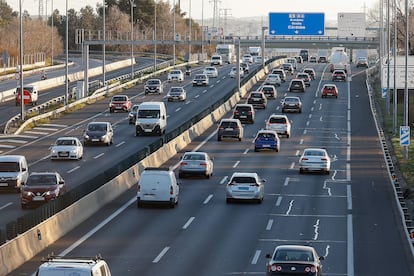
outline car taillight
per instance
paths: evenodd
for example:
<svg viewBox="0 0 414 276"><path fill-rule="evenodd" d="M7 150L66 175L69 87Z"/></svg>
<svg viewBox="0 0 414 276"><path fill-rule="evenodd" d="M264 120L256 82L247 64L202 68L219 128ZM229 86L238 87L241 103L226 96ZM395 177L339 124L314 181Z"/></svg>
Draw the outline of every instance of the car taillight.
<svg viewBox="0 0 414 276"><path fill-rule="evenodd" d="M250 184L250 186L259 187L260 185L256 183L252 184Z"/></svg>
<svg viewBox="0 0 414 276"><path fill-rule="evenodd" d="M137 191L140 192L140 188L141 188L139 184L137 187Z"/></svg>
<svg viewBox="0 0 414 276"><path fill-rule="evenodd" d="M308 266L310 267L305 267L304 271L308 273L310 272L315 273L316 271L316 267L314 266Z"/></svg>
<svg viewBox="0 0 414 276"><path fill-rule="evenodd" d="M308 159L308 158L302 158L301 161L309 160Z"/></svg>
<svg viewBox="0 0 414 276"><path fill-rule="evenodd" d="M200 163L200 166L207 166L207 163Z"/></svg>
<svg viewBox="0 0 414 276"><path fill-rule="evenodd" d="M269 271L275 272L276 271L280 272L281 270L282 272L282 267L278 265L270 265L269 267Z"/></svg>
<svg viewBox="0 0 414 276"><path fill-rule="evenodd" d="M327 158L321 158L322 161L327 161Z"/></svg>
<svg viewBox="0 0 414 276"><path fill-rule="evenodd" d="M187 162L182 162L181 161L180 166L184 166L187 165Z"/></svg>
<svg viewBox="0 0 414 276"><path fill-rule="evenodd" d="M234 111L234 115L238 115L240 113L238 111Z"/></svg>
<svg viewBox="0 0 414 276"><path fill-rule="evenodd" d="M170 186L170 195L173 195L174 193L174 191L173 186Z"/></svg>
<svg viewBox="0 0 414 276"><path fill-rule="evenodd" d="M248 111L248 114L251 115L252 115L252 111Z"/></svg>

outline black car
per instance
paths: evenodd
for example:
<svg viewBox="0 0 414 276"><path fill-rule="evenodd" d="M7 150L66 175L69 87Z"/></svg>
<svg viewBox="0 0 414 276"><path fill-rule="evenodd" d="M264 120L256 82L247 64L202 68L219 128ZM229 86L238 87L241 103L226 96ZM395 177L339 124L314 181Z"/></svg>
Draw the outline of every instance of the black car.
<svg viewBox="0 0 414 276"><path fill-rule="evenodd" d="M267 263L266 272L266 276L285 275L297 275L318 276L322 276L322 266L321 261L324 260L324 256L319 256L314 248L310 246L294 245L280 245L275 248L273 254L266 254L266 256L269 260Z"/></svg>
<svg viewBox="0 0 414 276"><path fill-rule="evenodd" d="M221 142L223 138L234 138L240 141L242 140L244 132L243 127L239 119L229 118L231 119L229 119L225 118L227 119L222 119L218 127L217 136L217 140Z"/></svg>
<svg viewBox="0 0 414 276"><path fill-rule="evenodd" d="M240 67L243 69L244 73L244 74L248 74L249 72L249 64L245 62L241 62L243 63L240 63Z"/></svg>
<svg viewBox="0 0 414 276"><path fill-rule="evenodd" d="M291 92L299 91L300 92L305 92L306 86L306 85L303 79L292 79L289 86L288 91Z"/></svg>
<svg viewBox="0 0 414 276"><path fill-rule="evenodd" d="M289 97L285 97L281 102L282 106L282 113L288 112L289 111L301 113L302 111L302 103L300 98L299 97L291 96L287 96Z"/></svg>
<svg viewBox="0 0 414 276"><path fill-rule="evenodd" d="M233 117L234 119L238 119L242 122L250 123L253 124L255 119L255 111L253 105L249 104L237 104L233 112Z"/></svg>
<svg viewBox="0 0 414 276"><path fill-rule="evenodd" d="M252 105L256 108L260 108L265 109L267 105L267 99L266 95L262 92L258 91L253 91L255 92L250 92L250 93L247 100L247 104L251 104Z"/></svg>

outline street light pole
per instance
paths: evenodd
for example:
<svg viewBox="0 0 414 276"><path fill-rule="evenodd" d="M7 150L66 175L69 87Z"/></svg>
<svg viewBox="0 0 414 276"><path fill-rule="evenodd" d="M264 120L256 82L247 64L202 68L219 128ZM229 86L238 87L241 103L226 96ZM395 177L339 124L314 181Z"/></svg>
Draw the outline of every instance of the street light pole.
<svg viewBox="0 0 414 276"><path fill-rule="evenodd" d="M173 5L174 5L173 10L173 42L174 40L173 47L173 65L175 68L176 62L176 1L174 0Z"/></svg>
<svg viewBox="0 0 414 276"><path fill-rule="evenodd" d="M134 78L134 43L133 45L134 39L134 32L133 25L134 21L133 16L133 9L135 6L134 0L130 0L131 10L131 80L135 79Z"/></svg>
<svg viewBox="0 0 414 276"><path fill-rule="evenodd" d="M68 105L68 92L69 88L68 71L68 59L69 61L68 54L68 23L69 19L68 12L68 0L66 0L66 30L65 49L66 54L65 69L65 106L67 109Z"/></svg>
<svg viewBox="0 0 414 276"><path fill-rule="evenodd" d="M262 57L262 65L264 69L265 63L264 55L265 49L265 31L269 28L266 26L262 26L262 43L261 47Z"/></svg>
<svg viewBox="0 0 414 276"><path fill-rule="evenodd" d="M156 35L157 17L156 19L157 14L156 7L157 9L157 4L158 3L154 2L154 73L156 70L156 66L157 50L157 46Z"/></svg>
<svg viewBox="0 0 414 276"><path fill-rule="evenodd" d="M105 25L106 21L105 17L106 9L106 0L103 0L103 49L102 47L103 53L103 85L106 86L105 84L106 80L106 52L105 54L106 48L106 29Z"/></svg>
<svg viewBox="0 0 414 276"><path fill-rule="evenodd" d="M22 15L22 0L20 0L19 4L20 22L20 63L19 70L18 75L19 73L20 89L20 96L21 112L20 116L22 123L25 119L24 108L24 98L23 79L23 31L22 22L23 24Z"/></svg>

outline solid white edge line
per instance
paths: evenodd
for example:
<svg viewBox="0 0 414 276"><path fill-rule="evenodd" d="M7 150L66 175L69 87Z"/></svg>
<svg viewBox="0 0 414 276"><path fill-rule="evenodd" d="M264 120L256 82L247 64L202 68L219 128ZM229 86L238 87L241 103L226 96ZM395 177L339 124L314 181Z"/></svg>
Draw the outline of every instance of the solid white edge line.
<svg viewBox="0 0 414 276"><path fill-rule="evenodd" d="M257 262L260 256L261 252L261 250L256 250L255 254L252 260L251 264L257 264Z"/></svg>

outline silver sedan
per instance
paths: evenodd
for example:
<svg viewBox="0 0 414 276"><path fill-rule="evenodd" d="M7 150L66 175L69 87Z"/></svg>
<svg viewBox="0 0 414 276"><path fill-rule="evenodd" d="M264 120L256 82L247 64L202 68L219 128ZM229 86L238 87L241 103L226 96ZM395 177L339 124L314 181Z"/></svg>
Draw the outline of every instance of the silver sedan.
<svg viewBox="0 0 414 276"><path fill-rule="evenodd" d="M204 152L185 152L181 159L179 166L179 170L178 174L179 178L183 178L184 176L193 175L201 175L207 178L211 177L213 174L213 169L214 167L213 162L213 158L210 157L208 153Z"/></svg>
<svg viewBox="0 0 414 276"><path fill-rule="evenodd" d="M302 175L305 171L309 171L321 172L326 174L330 174L331 162L330 157L325 149L317 148L309 148L305 149L299 161L300 168L299 171Z"/></svg>

